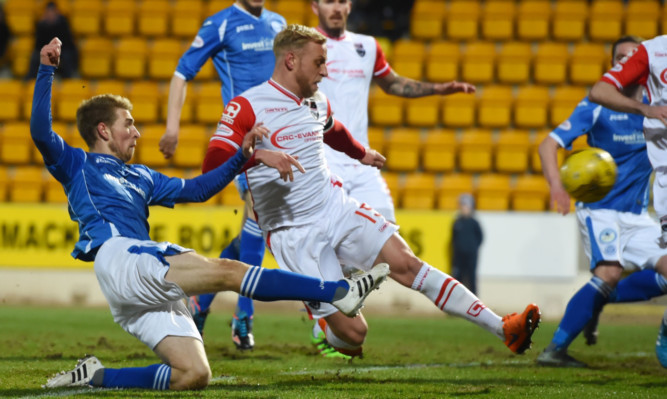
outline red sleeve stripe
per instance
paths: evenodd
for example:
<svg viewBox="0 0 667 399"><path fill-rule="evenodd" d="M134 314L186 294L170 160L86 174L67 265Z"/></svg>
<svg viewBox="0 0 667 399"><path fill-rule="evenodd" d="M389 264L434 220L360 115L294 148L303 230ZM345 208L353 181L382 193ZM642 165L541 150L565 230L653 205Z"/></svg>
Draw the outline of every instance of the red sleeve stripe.
<svg viewBox="0 0 667 399"><path fill-rule="evenodd" d="M210 139L211 143L213 141L220 141L226 143L230 145L236 150L238 150L240 147L237 143L229 139L222 137L214 136Z"/></svg>
<svg viewBox="0 0 667 399"><path fill-rule="evenodd" d="M601 79L599 80L608 83L615 86L619 90L623 89L623 85L612 75L609 73L605 73Z"/></svg>
<svg viewBox="0 0 667 399"><path fill-rule="evenodd" d="M381 77L387 75L391 69L388 63L387 65L386 63L385 67L380 70L375 72L374 75L374 77Z"/></svg>

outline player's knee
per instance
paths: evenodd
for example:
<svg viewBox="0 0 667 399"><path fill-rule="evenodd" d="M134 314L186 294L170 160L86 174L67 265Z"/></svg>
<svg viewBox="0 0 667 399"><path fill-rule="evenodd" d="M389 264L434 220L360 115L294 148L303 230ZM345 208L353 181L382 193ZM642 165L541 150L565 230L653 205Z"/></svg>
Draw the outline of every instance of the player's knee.
<svg viewBox="0 0 667 399"><path fill-rule="evenodd" d="M236 260L218 258L211 260L214 262L216 269L217 279L224 285L221 290L231 290L236 288L247 271L249 266Z"/></svg>
<svg viewBox="0 0 667 399"><path fill-rule="evenodd" d="M210 368L207 364L200 363L192 366L186 370L182 370L182 372L172 374L172 380L170 385L170 389L175 390L196 390L203 389L208 386L212 375Z"/></svg>
<svg viewBox="0 0 667 399"><path fill-rule="evenodd" d="M598 277L611 286L615 287L622 277L623 267L617 262L599 262L594 270L594 275Z"/></svg>

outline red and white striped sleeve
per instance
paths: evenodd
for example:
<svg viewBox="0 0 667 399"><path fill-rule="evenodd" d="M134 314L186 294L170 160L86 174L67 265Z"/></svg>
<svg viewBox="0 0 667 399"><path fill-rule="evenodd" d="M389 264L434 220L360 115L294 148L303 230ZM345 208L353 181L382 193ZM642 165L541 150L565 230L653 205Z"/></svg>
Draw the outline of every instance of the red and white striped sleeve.
<svg viewBox="0 0 667 399"><path fill-rule="evenodd" d="M231 100L226 107L216 130L209 142L208 149L203 164L202 169L204 173L217 167L225 162L235 154L241 147L245 134L251 130L255 124L256 118L252 106L246 98L240 96Z"/></svg>
<svg viewBox="0 0 667 399"><path fill-rule="evenodd" d="M629 85L636 84L640 84L645 85L648 79L650 72L648 54L644 45L639 45L631 55L615 65L611 70L604 74L600 81L605 82L614 86L619 90Z"/></svg>
<svg viewBox="0 0 667 399"><path fill-rule="evenodd" d="M375 39L376 49L376 58L373 71L373 78L382 78L388 75L392 70L381 47Z"/></svg>

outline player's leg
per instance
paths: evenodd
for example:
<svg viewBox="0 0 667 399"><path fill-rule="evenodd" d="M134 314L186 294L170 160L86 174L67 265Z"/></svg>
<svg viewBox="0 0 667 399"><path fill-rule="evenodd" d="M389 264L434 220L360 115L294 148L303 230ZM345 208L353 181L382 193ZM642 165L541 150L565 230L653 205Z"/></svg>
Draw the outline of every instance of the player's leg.
<svg viewBox="0 0 667 399"><path fill-rule="evenodd" d="M660 158L664 157L664 150L657 148L656 144L649 140L647 140L647 149L649 157L654 168L653 199L654 208L659 220L661 228L661 243L663 246L667 246L667 168L663 166L656 167L656 165L661 165ZM657 158L659 163L653 161Z"/></svg>
<svg viewBox="0 0 667 399"><path fill-rule="evenodd" d="M667 312L666 310L662 319L656 344L656 354L659 361L661 365L665 368L667 368Z"/></svg>

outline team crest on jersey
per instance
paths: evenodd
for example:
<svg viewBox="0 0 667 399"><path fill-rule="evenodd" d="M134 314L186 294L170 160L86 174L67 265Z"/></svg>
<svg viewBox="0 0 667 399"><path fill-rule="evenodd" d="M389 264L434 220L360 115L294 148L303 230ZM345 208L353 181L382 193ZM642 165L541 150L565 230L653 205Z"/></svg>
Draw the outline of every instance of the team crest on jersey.
<svg viewBox="0 0 667 399"><path fill-rule="evenodd" d="M602 231L599 236L599 241L603 243L609 243L613 242L616 238L617 236L616 232L613 229L607 228L603 230Z"/></svg>
<svg viewBox="0 0 667 399"><path fill-rule="evenodd" d="M314 119L317 120L319 119L319 110L315 101L311 100L306 100L309 107L310 112Z"/></svg>
<svg viewBox="0 0 667 399"><path fill-rule="evenodd" d="M361 43L355 43L354 46L357 53L360 57L364 57L366 53L366 51L363 47L363 44Z"/></svg>

